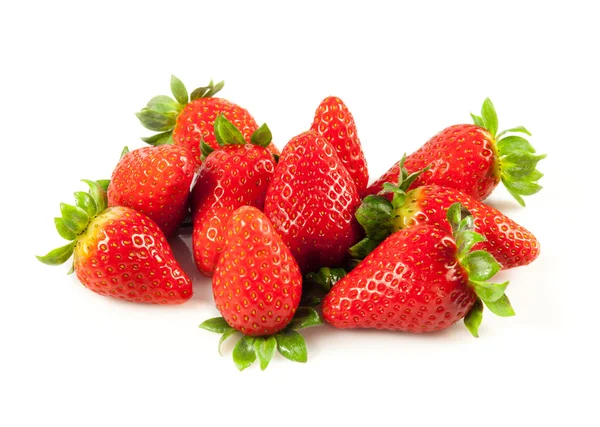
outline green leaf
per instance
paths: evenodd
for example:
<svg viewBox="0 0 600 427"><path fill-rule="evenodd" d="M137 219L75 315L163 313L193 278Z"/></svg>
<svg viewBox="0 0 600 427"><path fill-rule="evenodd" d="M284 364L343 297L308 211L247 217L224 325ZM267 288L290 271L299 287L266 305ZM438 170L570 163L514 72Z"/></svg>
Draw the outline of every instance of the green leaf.
<svg viewBox="0 0 600 427"><path fill-rule="evenodd" d="M505 291L509 283L508 281L503 283L497 284L485 282L470 281L477 295L485 302L492 302L496 301L501 298Z"/></svg>
<svg viewBox="0 0 600 427"><path fill-rule="evenodd" d="M270 336L266 337L257 337L254 342L254 347L255 353L260 363L260 368L264 371L267 367L272 358L276 352L277 344L276 340L274 336Z"/></svg>
<svg viewBox="0 0 600 427"><path fill-rule="evenodd" d="M528 140L519 136L508 136L497 141L497 148L500 154L500 155L507 154L514 151L523 151L527 152L534 153L535 151L534 147L530 144Z"/></svg>
<svg viewBox="0 0 600 427"><path fill-rule="evenodd" d="M484 128L485 126L482 118L472 113L470 113L470 114L475 125Z"/></svg>
<svg viewBox="0 0 600 427"><path fill-rule="evenodd" d="M179 104L184 105L188 103L188 93L184 85L181 80L176 77L177 76L172 75L170 84L171 86L171 90L175 98Z"/></svg>
<svg viewBox="0 0 600 427"><path fill-rule="evenodd" d="M322 325L323 322L317 311L311 307L299 307L296 312L292 320L286 328L291 329L297 330L309 327Z"/></svg>
<svg viewBox="0 0 600 427"><path fill-rule="evenodd" d="M512 180L517 180L531 175L536 168L538 162L546 157L546 154L537 155L524 151L517 151L501 157L501 165L502 175L508 177Z"/></svg>
<svg viewBox="0 0 600 427"><path fill-rule="evenodd" d="M217 141L220 146L231 145L242 145L247 143L245 140L243 135L239 129L222 114L215 119L214 124L214 131L215 137Z"/></svg>
<svg viewBox="0 0 600 427"><path fill-rule="evenodd" d="M224 86L224 81L218 82L217 84L213 84L213 81L211 80L209 85L209 89L207 93L204 94L204 97L209 98L207 97L212 97L221 90Z"/></svg>
<svg viewBox="0 0 600 427"><path fill-rule="evenodd" d="M98 180L96 181L97 183L104 192L106 192L107 191L110 184L110 180L108 179L104 179L102 180Z"/></svg>
<svg viewBox="0 0 600 427"><path fill-rule="evenodd" d="M463 205L459 203L454 203L447 209L446 216L447 220L451 227L454 232L456 232L461 221L463 217L462 213Z"/></svg>
<svg viewBox="0 0 600 427"><path fill-rule="evenodd" d="M61 203L60 206L61 213L65 226L75 233L79 234L85 230L89 222L89 217L87 213L81 208L63 203Z"/></svg>
<svg viewBox="0 0 600 427"><path fill-rule="evenodd" d="M44 256L35 256L41 262L48 265L58 265L62 264L68 260L71 256L76 242L75 241L69 243L62 247L54 249Z"/></svg>
<svg viewBox="0 0 600 427"><path fill-rule="evenodd" d="M490 311L491 311L495 314L502 317L508 317L516 315L513 309L507 296L504 295L497 300L492 302L490 301L483 301Z"/></svg>
<svg viewBox="0 0 600 427"><path fill-rule="evenodd" d="M469 214L463 218L459 224L458 225L456 232L461 233L465 231L470 231L474 230L474 221L473 217L468 210Z"/></svg>
<svg viewBox="0 0 600 427"><path fill-rule="evenodd" d="M524 178L522 179L530 182L534 182L537 181L543 177L545 175L536 169L531 174Z"/></svg>
<svg viewBox="0 0 600 427"><path fill-rule="evenodd" d="M131 151L129 150L128 146L124 146L124 147L120 155L120 159L121 159Z"/></svg>
<svg viewBox="0 0 600 427"><path fill-rule="evenodd" d="M59 235L63 238L69 241L70 241L74 240L77 236L77 234L75 233L70 229L66 226L63 219L59 217L55 218L54 219L56 229Z"/></svg>
<svg viewBox="0 0 600 427"><path fill-rule="evenodd" d="M525 127L521 126L517 126L509 129L507 129L501 132L497 135L497 139L501 138L504 135L508 133L523 133L527 135L531 136L531 134Z"/></svg>
<svg viewBox="0 0 600 427"><path fill-rule="evenodd" d="M474 305L464 318L464 324L474 337L479 337L478 330L482 322L483 314L483 306L482 301L477 297Z"/></svg>
<svg viewBox="0 0 600 427"><path fill-rule="evenodd" d="M469 253L460 260L461 265L466 268L469 274L469 281L479 282L486 281L495 275L501 268L501 266L490 253L483 250L478 250Z"/></svg>
<svg viewBox="0 0 600 427"><path fill-rule="evenodd" d="M168 115L177 114L181 111L182 108L183 107L170 97L164 95L160 95L153 98L148 102L147 107L148 109L156 111L160 113L164 113Z"/></svg>
<svg viewBox="0 0 600 427"><path fill-rule="evenodd" d="M460 233L456 236L456 243L458 250L458 255L460 259L466 256L477 243L485 241L487 239L479 233L472 231L467 231Z"/></svg>
<svg viewBox="0 0 600 427"><path fill-rule="evenodd" d="M204 161L213 151L214 153L214 149L210 146L209 146L202 138L200 142L201 160Z"/></svg>
<svg viewBox="0 0 600 427"><path fill-rule="evenodd" d="M381 241L391 234L392 226L392 216L394 208L391 202L387 198L380 196L370 195L365 197L356 212L355 216L360 225L364 228L367 237L373 240Z"/></svg>
<svg viewBox="0 0 600 427"><path fill-rule="evenodd" d="M175 126L176 120L174 117L147 108L143 108L140 112L136 113L136 115L140 121L142 125L148 129L159 132L162 132L170 130Z"/></svg>
<svg viewBox="0 0 600 427"><path fill-rule="evenodd" d="M223 343L230 337L240 331L233 328L230 328L223 333L219 341L218 346L218 351L221 356L222 354L221 348Z"/></svg>
<svg viewBox="0 0 600 427"><path fill-rule="evenodd" d="M96 204L97 209L97 213L103 212L107 207L107 200L106 191L100 185L98 182L84 179L85 180L81 180L86 183L90 188L89 192L93 199Z"/></svg>
<svg viewBox="0 0 600 427"><path fill-rule="evenodd" d="M357 260L362 260L365 258L374 250L380 245L383 240L377 240L366 237L348 249L350 256Z"/></svg>
<svg viewBox="0 0 600 427"><path fill-rule="evenodd" d="M300 305L310 307L314 307L318 306L321 302L322 298L316 295L308 294L309 293L303 291L300 303Z"/></svg>
<svg viewBox="0 0 600 427"><path fill-rule="evenodd" d="M233 353L233 359L235 364L237 368L241 371L249 367L256 359L256 353L254 348L254 344L255 338L248 336L243 336L238 342L234 348Z"/></svg>
<svg viewBox="0 0 600 427"><path fill-rule="evenodd" d="M146 137L142 137L141 140L148 144L156 146L161 145L169 145L173 144L173 130L167 130L169 131L154 134L154 135Z"/></svg>
<svg viewBox="0 0 600 427"><path fill-rule="evenodd" d="M209 92L209 87L201 87L194 89L190 95L190 102L205 97L204 95Z"/></svg>
<svg viewBox="0 0 600 427"><path fill-rule="evenodd" d="M495 137L498 130L498 118L494 107L490 99L487 97L483 104L481 112L484 126L482 126L486 129Z"/></svg>
<svg viewBox="0 0 600 427"><path fill-rule="evenodd" d="M540 191L543 187L537 183L528 181L527 180L515 181L505 180L507 181L503 181L504 184L509 190L518 194L527 196L535 194Z"/></svg>
<svg viewBox="0 0 600 427"><path fill-rule="evenodd" d="M305 363L307 360L307 351L306 344L303 337L296 331L289 329L285 329L275 335L278 350L283 356L292 361L301 363Z"/></svg>
<svg viewBox="0 0 600 427"><path fill-rule="evenodd" d="M218 333L224 333L228 330L232 328L225 320L223 317L217 317L206 320L199 325L199 329L200 328L213 332Z"/></svg>
<svg viewBox="0 0 600 427"><path fill-rule="evenodd" d="M80 208L85 211L90 218L97 214L97 208L94 200L90 194L85 192L75 192L74 194L76 202L76 206Z"/></svg>
<svg viewBox="0 0 600 427"><path fill-rule="evenodd" d="M328 293L332 286L344 277L348 273L342 268L336 268L322 267L316 272L311 272L306 274L305 278L306 282L317 286Z"/></svg>
<svg viewBox="0 0 600 427"><path fill-rule="evenodd" d="M263 147L267 147L271 143L272 139L272 134L269 128L266 123L258 128L251 136L251 144Z"/></svg>

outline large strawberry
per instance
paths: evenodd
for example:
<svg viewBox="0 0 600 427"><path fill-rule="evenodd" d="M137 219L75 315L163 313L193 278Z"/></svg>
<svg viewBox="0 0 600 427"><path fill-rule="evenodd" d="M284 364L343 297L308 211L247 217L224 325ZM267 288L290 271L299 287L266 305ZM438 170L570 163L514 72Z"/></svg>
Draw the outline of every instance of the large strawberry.
<svg viewBox="0 0 600 427"><path fill-rule="evenodd" d="M266 190L271 181L275 166L273 155L265 148L271 142L271 133L266 125L261 126L251 137L252 144L247 144L241 132L221 114L215 121L213 129L220 146L214 151L205 144L202 146L203 154L207 155L198 172L198 177L192 193L193 243L193 253L198 270L208 276L212 275L218 258L222 251L226 235L227 223L236 208L248 205L263 209Z"/></svg>
<svg viewBox="0 0 600 427"><path fill-rule="evenodd" d="M325 137L335 150L338 156L350 174L356 185L358 193L362 196L366 189L369 179L367 165L358 136L355 122L351 113L341 99L331 96L324 99L317 108L311 128L314 131Z"/></svg>
<svg viewBox="0 0 600 427"><path fill-rule="evenodd" d="M224 87L224 81L215 84L211 81L206 87L196 88L188 97L188 91L180 80L176 76L171 76L171 90L175 99L162 95L152 98L142 110L136 114L143 126L159 133L147 138L141 139L152 145L174 144L187 148L192 154L198 167L201 163L200 144L202 140L209 146L216 150L218 144L213 131L214 121L219 115L223 114L240 129L246 141L250 143L250 137L258 128L257 123L247 110L225 99L212 97ZM279 153L276 147L271 143L268 148L274 155Z"/></svg>
<svg viewBox="0 0 600 427"><path fill-rule="evenodd" d="M188 212L188 201L195 168L195 162L186 148L172 145L163 145L154 147L145 147L129 152L126 147L123 156L114 170L107 190L109 207L116 206L127 206L147 215L157 223L167 237L171 235L178 227Z"/></svg>
<svg viewBox="0 0 600 427"><path fill-rule="evenodd" d="M529 142L522 136L513 135L517 133L531 135L522 125L498 133L498 119L491 100L485 99L480 116L472 115L475 125L463 124L451 126L434 136L419 149L406 159L406 167L409 172L415 172L429 166L429 170L418 177L413 186L428 185L439 185L457 189L477 200L483 200L488 197L501 180L509 192L521 205L525 205L522 197L537 193L542 188L537 182L543 175L536 168L538 162L547 156L538 154ZM382 190L384 183L397 181L400 170L397 163L367 189L366 194L377 194Z"/></svg>
<svg viewBox="0 0 600 427"><path fill-rule="evenodd" d="M283 242L266 216L255 207L245 206L234 211L228 224L224 250L217 263L213 280L213 293L216 306L223 317L207 320L199 326L205 329L223 334L219 345L236 331L245 334L234 348L233 359L240 371L249 366L258 358L262 369L266 368L276 349L288 359L304 363L307 359L306 345L303 338L295 329L321 324L321 320L315 310L310 308L298 308L302 290L302 278L299 268L290 251Z"/></svg>
<svg viewBox="0 0 600 427"><path fill-rule="evenodd" d="M473 231L473 217L457 202L448 211L448 220L452 231L432 225L416 225L400 231L389 237L351 272L335 284L325 298L323 304L323 316L327 322L338 328L375 328L419 333L445 329L464 317L465 324L474 336L478 336L478 329L482 319L483 303L494 313L501 316L512 316L514 312L504 292L509 282L497 284L487 282L499 271L500 266L489 253L479 250L472 251L473 245L482 240L482 236Z"/></svg>
<svg viewBox="0 0 600 427"><path fill-rule="evenodd" d="M366 232L366 237L349 251L356 258L361 259L390 234L417 224L429 224L450 230L446 218L447 211L455 202L460 202L470 211L474 218L475 231L483 235L486 239L478 242L475 247L488 252L506 269L531 263L539 256L540 246L533 234L497 210L486 205L474 198L453 188L434 185L426 185L407 190L418 177L421 172L410 174L403 165L406 158L403 158L397 167L402 171L397 184L385 183L383 193L388 192L394 195L391 202L384 197L371 195L366 197L357 211L356 216Z"/></svg>
<svg viewBox="0 0 600 427"><path fill-rule="evenodd" d="M303 274L323 266L336 266L344 261L347 251L360 237L360 228L354 217L354 213L361 203L354 183L350 175L327 140L313 131L307 131L293 138L283 150L271 184L267 190L264 211L278 231L286 244L291 250Z"/></svg>
<svg viewBox="0 0 600 427"><path fill-rule="evenodd" d="M72 270L84 286L97 293L133 302L142 302L160 304L180 304L192 297L192 283L174 258L164 235L156 223L147 216L130 208L121 206L107 208L106 194L97 182L85 180L90 188L89 193L75 192L76 206L61 204L61 217L54 219L58 233L71 243L54 250L42 257L37 257L41 262L51 265L61 265L73 255Z"/></svg>

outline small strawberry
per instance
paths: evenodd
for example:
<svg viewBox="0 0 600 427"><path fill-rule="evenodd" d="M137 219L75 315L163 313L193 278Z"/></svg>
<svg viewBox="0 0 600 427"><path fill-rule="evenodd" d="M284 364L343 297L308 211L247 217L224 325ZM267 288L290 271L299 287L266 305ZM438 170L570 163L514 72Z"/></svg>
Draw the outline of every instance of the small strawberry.
<svg viewBox="0 0 600 427"><path fill-rule="evenodd" d="M430 332L448 328L462 318L472 334L478 337L478 329L482 319L483 303L494 313L500 316L513 316L514 312L504 292L509 282L495 284L487 282L500 270L500 266L489 253L479 250L472 251L473 245L484 237L473 231L473 217L457 202L448 211L448 220L452 231L432 225L416 225L392 234L353 270L335 284L325 298L323 304L323 316L328 323L339 328L372 328L414 332Z"/></svg>
<svg viewBox="0 0 600 427"><path fill-rule="evenodd" d="M264 211L278 231L286 245L290 248L303 274L323 266L336 266L344 261L348 248L360 239L360 229L353 215L360 203L356 187L350 175L327 140L313 131L307 131L293 138L286 146L283 151L266 195Z"/></svg>
<svg viewBox="0 0 600 427"><path fill-rule="evenodd" d="M385 183L383 192L393 193L393 198L391 202L384 197L371 195L364 199L356 214L357 219L365 229L367 237L349 250L352 256L359 259L363 258L390 234L414 225L429 224L450 230L446 219L447 210L456 202L463 204L473 215L475 231L483 235L485 240L478 242L474 248L488 251L506 269L529 264L538 257L541 247L533 234L497 210L453 188L430 185L420 186L408 191L421 172L410 174L404 166L404 157L398 167L402 172L398 178L398 184Z"/></svg>
<svg viewBox="0 0 600 427"><path fill-rule="evenodd" d="M192 201L193 235L192 241L194 257L198 270L203 274L208 276L212 275L219 256L223 250L227 224L234 211L241 206L248 205L263 209L266 190L271 181L276 164L272 154L265 147L269 145L271 140L271 133L266 125L261 126L251 137L252 144L247 144L241 132L222 115L215 119L214 132L220 147L214 151L204 143L202 146L203 154L207 155L198 172L198 177L192 192Z"/></svg>
<svg viewBox="0 0 600 427"><path fill-rule="evenodd" d="M136 210L148 216L157 224L168 238L178 227L188 212L188 201L195 168L195 163L188 150L182 147L171 145L163 145L154 147L145 147L129 152L126 146L118 165L114 170L107 191L109 207L118 206L125 206Z"/></svg>
<svg viewBox="0 0 600 427"><path fill-rule="evenodd" d="M164 235L156 223L147 216L130 208L121 206L107 208L106 194L97 182L85 180L90 188L89 193L75 192L76 206L61 204L61 218L55 218L56 229L62 238L72 241L66 245L50 252L45 256L36 258L47 265L61 265L73 255L73 265L70 272L75 272L81 283L89 289L99 294L133 302L142 302L160 304L178 304L187 301L193 294L191 281L174 258Z"/></svg>
<svg viewBox="0 0 600 427"><path fill-rule="evenodd" d="M462 124L448 127L425 143L420 149L407 157L405 166L409 172L415 172L429 166L429 170L421 175L414 183L414 187L425 185L439 185L457 189L477 200L483 200L488 197L501 180L509 192L521 205L525 205L522 196L533 195L543 188L536 182L544 175L536 169L538 162L547 156L537 154L531 144L522 136L512 135L516 133L531 135L524 127L520 126L498 133L498 117L491 101L486 99L482 108L481 117L471 114L476 125ZM366 190L366 194L377 194L382 190L384 183L397 181L399 173L398 165L394 164L392 168L376 181Z"/></svg>
<svg viewBox="0 0 600 427"><path fill-rule="evenodd" d="M258 128L257 123L247 110L225 99L212 97L224 87L224 81L215 84L211 81L206 87L197 88L188 97L188 92L183 83L177 77L171 76L171 90L175 99L162 95L152 98L144 108L136 114L143 126L159 133L142 140L152 145L174 144L187 148L192 154L198 167L201 163L200 144L202 140L209 146L214 149L219 147L213 131L214 120L223 113L242 133L246 141L250 143L250 137ZM279 154L277 148L271 143L267 149L274 154Z"/></svg>
<svg viewBox="0 0 600 427"><path fill-rule="evenodd" d="M353 116L341 99L331 96L324 99L316 110L311 129L326 138L335 150L338 156L350 174L356 185L358 193L362 196L366 189L369 180L367 164L357 133L356 125Z"/></svg>
<svg viewBox="0 0 600 427"><path fill-rule="evenodd" d="M246 368L258 358L262 369L266 368L276 349L288 359L299 362L307 362L306 346L303 338L295 329L321 324L321 320L315 310L310 308L298 308L302 290L302 279L298 265L266 216L255 207L242 206L233 213L227 227L227 237L223 253L218 260L213 279L213 293L216 306L223 317L207 320L199 326L205 329L223 334L219 345L230 336L238 331L244 334L233 350L233 359L240 371Z"/></svg>

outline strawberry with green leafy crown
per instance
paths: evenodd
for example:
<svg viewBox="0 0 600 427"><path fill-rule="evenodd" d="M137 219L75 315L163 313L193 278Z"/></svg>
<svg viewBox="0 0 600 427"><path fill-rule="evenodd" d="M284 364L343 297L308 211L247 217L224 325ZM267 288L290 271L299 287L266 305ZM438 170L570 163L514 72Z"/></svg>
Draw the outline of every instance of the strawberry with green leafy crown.
<svg viewBox="0 0 600 427"><path fill-rule="evenodd" d="M354 269L334 285L323 301L323 318L336 328L372 328L419 333L441 330L449 327L464 317L465 324L472 334L477 337L484 304L495 314L501 316L513 316L514 312L505 293L508 282L497 284L488 282L501 268L492 256L483 250L471 250L484 237L474 231L473 217L458 202L450 207L447 215L451 230L431 225L416 225L400 231L390 236Z"/></svg>
<svg viewBox="0 0 600 427"><path fill-rule="evenodd" d="M360 239L360 228L353 215L361 202L353 180L334 150L325 138L312 131L307 131L293 138L286 146L283 151L266 195L264 211L292 252L302 272L307 273L323 266L331 267L341 264L345 260L348 248Z"/></svg>
<svg viewBox="0 0 600 427"><path fill-rule="evenodd" d="M213 130L214 120L223 113L242 133L246 141L250 143L250 137L258 128L257 123L247 110L225 99L212 97L224 87L224 81L215 84L211 81L207 86L197 88L189 94L183 83L177 77L171 76L171 88L174 98L163 95L156 96L149 101L146 107L136 114L142 125L148 129L159 133L141 140L152 145L174 144L187 148L192 154L198 167L201 163L200 145L202 140L213 149L219 148ZM275 154L280 154L276 148L271 142L267 149Z"/></svg>
<svg viewBox="0 0 600 427"><path fill-rule="evenodd" d="M355 122L351 113L341 99L337 97L331 96L324 99L317 108L311 128L314 131L326 138L335 150L338 156L350 174L356 185L358 193L361 197L365 191L369 180L367 164L358 136Z"/></svg>
<svg viewBox="0 0 600 427"><path fill-rule="evenodd" d="M189 151L185 148L173 145L163 145L154 147L144 147L130 152L126 147L118 164L114 170L107 191L109 207L118 206L126 206L134 209L150 217L162 230L167 237L173 234L188 212L188 202L192 181L194 177L195 163Z"/></svg>
<svg viewBox="0 0 600 427"><path fill-rule="evenodd" d="M199 327L223 334L219 345L236 332L244 334L234 348L233 357L236 366L242 371L259 358L261 370L267 367L276 350L291 361L306 362L307 356L305 341L296 330L306 327L321 324L321 319L313 308L298 308L302 290L302 278L299 268L292 255L266 216L254 206L243 206L236 210L230 218L224 250L218 261L213 278L213 293L216 306L223 317L206 320Z"/></svg>
<svg viewBox="0 0 600 427"><path fill-rule="evenodd" d="M416 172L430 165L430 170L420 176L414 183L414 187L425 185L439 185L459 190L477 200L485 200L501 181L513 197L524 207L525 203L522 197L535 194L543 188L536 182L544 175L536 169L539 161L546 157L537 153L525 137L514 134L532 135L522 125L498 133L498 118L492 102L487 98L482 106L481 116L471 115L475 123L450 126L432 138L419 149L407 158L405 166L409 172ZM397 181L400 171L397 164L367 188L366 194L378 194L383 188L384 183Z"/></svg>
<svg viewBox="0 0 600 427"><path fill-rule="evenodd" d="M365 198L356 213L357 219L366 231L366 237L349 251L355 259L362 259L389 235L403 229L416 225L427 224L449 229L445 214L456 201L461 203L473 214L475 230L486 238L476 243L476 249L487 250L506 269L529 264L537 258L540 252L540 245L532 233L497 210L486 205L474 198L453 188L434 185L425 185L408 190L421 174L427 172L420 171L409 174L404 166L405 156L397 166L400 171L397 184L385 183L382 193L389 193L393 195L391 202L385 197L369 195Z"/></svg>
<svg viewBox="0 0 600 427"><path fill-rule="evenodd" d="M61 237L70 241L67 245L51 251L45 256L37 257L39 261L49 265L61 265L73 256L73 263L70 273L74 271L82 284L96 293L128 301L161 304L180 304L190 299L193 293L191 281L174 258L165 236L156 223L146 215L127 207L120 206L107 208L106 194L100 185L94 181L84 180L90 187L89 193L75 192L76 205L61 204L61 217L55 219L56 228Z"/></svg>
<svg viewBox="0 0 600 427"><path fill-rule="evenodd" d="M205 158L198 172L198 177L192 192L193 252L197 268L203 274L208 276L212 275L219 256L223 250L225 241L227 224L234 211L241 206L248 205L263 209L266 190L271 181L276 164L273 155L265 148L271 143L271 132L267 126L263 125L252 134L250 144L246 143L241 131L222 115L215 119L214 132L220 147L214 151L206 144L202 144L202 151Z"/></svg>

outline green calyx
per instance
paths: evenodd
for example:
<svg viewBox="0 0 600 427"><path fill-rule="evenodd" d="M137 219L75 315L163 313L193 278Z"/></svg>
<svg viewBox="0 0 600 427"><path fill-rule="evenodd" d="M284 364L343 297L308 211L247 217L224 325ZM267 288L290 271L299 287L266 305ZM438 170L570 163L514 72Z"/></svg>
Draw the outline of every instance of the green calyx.
<svg viewBox="0 0 600 427"><path fill-rule="evenodd" d="M172 131L175 125L177 117L186 105L190 102L200 98L208 98L213 96L223 88L224 82L222 81L216 84L211 80L207 86L197 88L188 95L188 91L180 79L173 75L171 78L171 90L173 98L164 95L160 95L153 98L136 114L142 125L148 129L159 133L146 137L141 138L144 142L155 146L173 143L172 135Z"/></svg>
<svg viewBox="0 0 600 427"><path fill-rule="evenodd" d="M513 316L515 313L505 292L509 282L499 283L492 283L488 281L501 269L501 265L496 261L492 255L483 250L471 250L476 244L485 240L484 236L474 231L474 220L470 212L459 203L455 203L447 210L447 219L452 228L455 241L457 246L459 264L467 271L470 284L477 296L476 302L464 319L464 323L474 337L478 337L478 330L482 320L483 304L496 315L504 317Z"/></svg>
<svg viewBox="0 0 600 427"><path fill-rule="evenodd" d="M74 192L76 204L72 205L61 203L60 208L61 212L61 216L54 219L56 229L59 235L70 242L66 245L53 250L44 256L35 256L39 261L48 265L60 265L64 263L71 257L76 243L79 236L86 231L89 224L92 219L107 208L107 201L106 192L103 186L107 180L101 180L100 182L88 180L82 180L89 186L89 192Z"/></svg>
<svg viewBox="0 0 600 427"><path fill-rule="evenodd" d="M319 271L307 273L303 278L302 295L300 306L315 307L321 303L323 298L335 284L347 274L347 270L343 268L335 268L323 267L318 270Z"/></svg>
<svg viewBox="0 0 600 427"><path fill-rule="evenodd" d="M481 117L470 113L475 124L487 130L494 138L498 154L501 179L508 191L518 202L522 206L526 206L522 196L528 196L539 192L543 187L536 182L544 176L537 169L538 162L547 156L543 154L537 154L533 147L525 137L532 135L524 126L518 126L498 133L498 120L496 112L491 100L487 98L484 102L481 111ZM516 133L522 135L514 135Z"/></svg>
<svg viewBox="0 0 600 427"><path fill-rule="evenodd" d="M292 321L282 330L273 335L255 337L244 335L240 338L233 350L233 360L237 368L241 371L249 367L258 359L261 370L265 370L269 364L276 351L286 358L294 362L305 363L307 359L307 349L305 341L301 334L296 331L307 327L323 325L323 321L316 310L311 307L299 307ZM209 331L222 334L218 345L219 354L221 354L221 345L230 337L240 332L228 324L222 316L204 321L199 327Z"/></svg>

